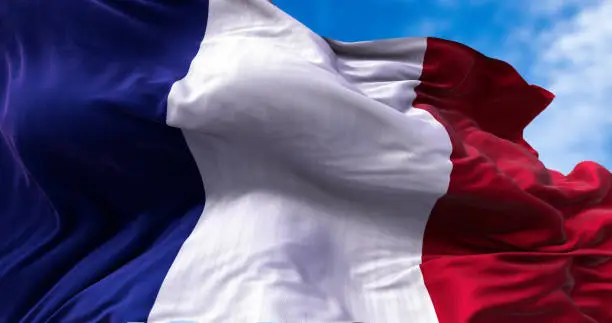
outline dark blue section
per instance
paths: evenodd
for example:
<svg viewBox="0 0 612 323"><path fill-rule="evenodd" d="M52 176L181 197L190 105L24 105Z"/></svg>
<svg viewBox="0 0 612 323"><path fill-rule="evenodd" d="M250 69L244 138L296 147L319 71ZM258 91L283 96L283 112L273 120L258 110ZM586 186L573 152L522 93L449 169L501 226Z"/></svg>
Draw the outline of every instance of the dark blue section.
<svg viewBox="0 0 612 323"><path fill-rule="evenodd" d="M0 211L0 322L114 322L145 321L164 277L181 245L194 226L203 208L204 192L199 173L180 131L165 125L166 99L171 84L184 76L204 34L208 7L207 1L185 0L1 0L0 6Z"/></svg>

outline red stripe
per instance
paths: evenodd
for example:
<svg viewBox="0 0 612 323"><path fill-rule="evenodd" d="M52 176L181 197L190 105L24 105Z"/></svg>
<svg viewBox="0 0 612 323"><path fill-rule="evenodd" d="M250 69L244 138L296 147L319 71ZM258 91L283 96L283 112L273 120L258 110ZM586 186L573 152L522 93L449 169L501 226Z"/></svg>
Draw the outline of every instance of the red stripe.
<svg viewBox="0 0 612 323"><path fill-rule="evenodd" d="M428 110L446 127L453 145L452 161L453 166L448 193L436 203L427 226L424 239L422 272L441 323L477 322L490 323L545 323L612 322L612 240L609 235L612 229L612 176L606 169L593 163L581 163L568 177L546 169L538 159L537 154L521 137L525 126L545 108L554 97L550 92L526 83L512 67L502 61L491 59L458 43L429 38L421 79L414 106Z"/></svg>

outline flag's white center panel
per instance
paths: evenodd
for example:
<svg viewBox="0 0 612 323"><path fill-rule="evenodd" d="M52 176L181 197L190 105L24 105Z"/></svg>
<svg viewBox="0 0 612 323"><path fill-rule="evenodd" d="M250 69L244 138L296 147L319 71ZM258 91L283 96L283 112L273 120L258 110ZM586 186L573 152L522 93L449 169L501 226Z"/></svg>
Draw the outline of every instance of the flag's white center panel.
<svg viewBox="0 0 612 323"><path fill-rule="evenodd" d="M383 322L436 322L436 316L419 268L424 228L433 205L446 192L451 168L451 145L445 130L429 113L411 107L427 42L423 39L357 44L328 43L265 0L211 0L207 33L186 77L175 84L169 96L168 123L182 129L199 166L207 192L207 204L199 223L183 246L167 276L150 315L150 323L186 319L202 322L325 322L350 321Z"/></svg>

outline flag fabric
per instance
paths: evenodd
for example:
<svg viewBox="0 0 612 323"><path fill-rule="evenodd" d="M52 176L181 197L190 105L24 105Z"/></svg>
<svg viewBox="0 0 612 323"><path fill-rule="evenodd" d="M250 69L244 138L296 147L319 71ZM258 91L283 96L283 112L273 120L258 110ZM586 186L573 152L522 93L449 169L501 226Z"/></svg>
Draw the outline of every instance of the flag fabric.
<svg viewBox="0 0 612 323"><path fill-rule="evenodd" d="M432 38L413 38L347 43L322 38L266 0L152 1L71 0L50 2L6 0L0 4L0 222L0 322L237 322L421 322L425 323L612 322L612 175L596 163L584 162L567 175L547 169L522 136L523 129L552 101L553 94L525 82L512 67L455 42Z"/></svg>

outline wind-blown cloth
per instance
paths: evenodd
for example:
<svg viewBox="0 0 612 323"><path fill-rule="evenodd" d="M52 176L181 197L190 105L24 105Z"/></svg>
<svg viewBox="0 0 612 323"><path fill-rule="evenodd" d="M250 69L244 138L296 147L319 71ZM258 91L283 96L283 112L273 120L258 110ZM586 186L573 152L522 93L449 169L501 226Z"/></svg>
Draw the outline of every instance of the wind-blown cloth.
<svg viewBox="0 0 612 323"><path fill-rule="evenodd" d="M155 1L68 0L64 1L4 0L0 10L0 322L183 322L222 323L288 322L561 323L612 322L612 200L610 171L586 161L568 175L546 169L522 136L523 128L551 102L553 94L525 82L512 67L455 42L432 38L415 38L346 43L322 38L266 0Z"/></svg>

